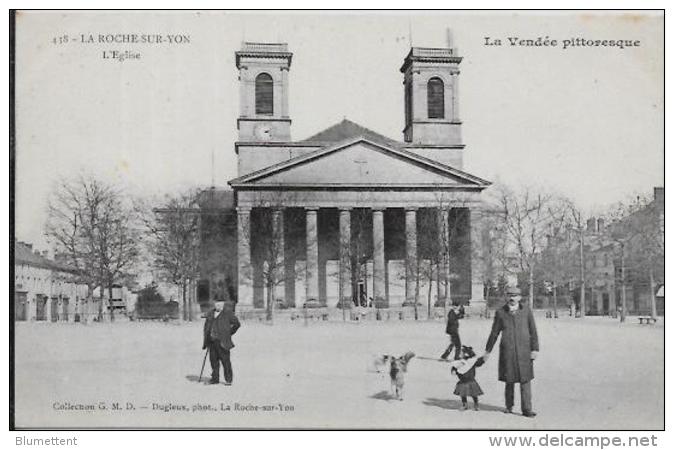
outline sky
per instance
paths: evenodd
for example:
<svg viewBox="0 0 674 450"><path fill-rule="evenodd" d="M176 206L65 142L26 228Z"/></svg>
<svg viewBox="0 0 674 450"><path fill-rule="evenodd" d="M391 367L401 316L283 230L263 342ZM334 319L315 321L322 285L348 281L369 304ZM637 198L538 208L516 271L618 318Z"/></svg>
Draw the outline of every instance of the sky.
<svg viewBox="0 0 674 450"><path fill-rule="evenodd" d="M654 14L468 12L384 13L270 13L262 14L223 12L34 12L18 13L16 23L16 177L15 198L16 238L47 248L43 233L48 199L56 181L86 172L121 186L131 195L163 195L196 186L226 186L237 174L235 147L239 95L234 53L245 42L287 42L294 55L289 76L289 102L292 138L299 141L346 118L394 139L402 140L404 112L401 66L410 46L447 47L447 28L452 29L453 45L462 57L459 94L464 144L464 170L477 176L514 185L534 185L565 194L587 211L598 211L637 192L648 193L664 183L663 54L663 18ZM98 43L99 35L134 34L143 35L184 35L183 43ZM563 41L578 38L597 40L640 40L640 47L563 47ZM507 38L555 39L557 47L511 46ZM120 62L103 56L114 50L141 54L139 58ZM502 46L485 45L486 38L502 40Z"/></svg>

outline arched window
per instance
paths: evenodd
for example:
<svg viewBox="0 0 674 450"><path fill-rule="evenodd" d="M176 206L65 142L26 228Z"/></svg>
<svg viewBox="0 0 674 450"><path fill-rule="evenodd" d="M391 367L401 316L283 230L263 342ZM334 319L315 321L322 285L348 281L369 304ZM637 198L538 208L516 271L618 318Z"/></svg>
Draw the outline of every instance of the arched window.
<svg viewBox="0 0 674 450"><path fill-rule="evenodd" d="M428 118L435 119L442 119L445 117L444 94L444 84L440 78L434 77L429 80L427 86L427 94Z"/></svg>
<svg viewBox="0 0 674 450"><path fill-rule="evenodd" d="M273 81L271 76L266 73L260 73L255 80L255 110L257 115L273 115Z"/></svg>

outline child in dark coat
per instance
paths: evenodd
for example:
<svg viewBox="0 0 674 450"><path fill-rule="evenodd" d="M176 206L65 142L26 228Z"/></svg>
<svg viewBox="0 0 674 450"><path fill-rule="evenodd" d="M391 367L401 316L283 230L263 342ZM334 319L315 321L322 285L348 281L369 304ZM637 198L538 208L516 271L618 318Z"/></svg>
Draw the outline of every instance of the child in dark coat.
<svg viewBox="0 0 674 450"><path fill-rule="evenodd" d="M451 372L457 375L458 380L453 394L460 396L462 403L462 411L467 410L467 401L468 397L472 397L474 404L474 409L479 411L478 396L483 394L482 389L475 379L476 368L481 366L485 363L483 357L476 357L472 347L462 346L461 359L453 362Z"/></svg>

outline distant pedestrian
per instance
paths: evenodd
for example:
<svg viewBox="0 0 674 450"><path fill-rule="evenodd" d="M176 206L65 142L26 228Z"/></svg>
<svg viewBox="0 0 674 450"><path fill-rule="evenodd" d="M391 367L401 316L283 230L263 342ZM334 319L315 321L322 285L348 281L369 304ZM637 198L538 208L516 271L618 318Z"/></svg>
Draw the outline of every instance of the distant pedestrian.
<svg viewBox="0 0 674 450"><path fill-rule="evenodd" d="M539 345L536 327L532 311L526 306L521 303L521 291L517 288L509 288L507 292L508 302L504 307L496 310L492 328L486 346L486 353L482 356L486 362L500 334L498 380L505 382L505 393L506 413L511 413L514 405L514 385L519 382L520 386L522 414L526 417L533 417L537 415L532 409L531 381L534 377L533 368L533 362L536 358L539 350Z"/></svg>
<svg viewBox="0 0 674 450"><path fill-rule="evenodd" d="M464 308L455 301L450 308L447 319L446 330L446 334L449 336L450 342L448 346L440 357L442 359L447 359L454 348L455 351L454 360L458 360L461 352L461 341L459 333L459 320L465 316Z"/></svg>
<svg viewBox="0 0 674 450"><path fill-rule="evenodd" d="M219 384L220 363L222 363L225 381L225 385L231 385L233 381L233 372L230 357L231 350L234 346L232 337L240 327L240 323L233 310L234 303L230 302L216 302L213 309L207 314L204 326L204 332L203 349L209 349L212 374L210 384Z"/></svg>

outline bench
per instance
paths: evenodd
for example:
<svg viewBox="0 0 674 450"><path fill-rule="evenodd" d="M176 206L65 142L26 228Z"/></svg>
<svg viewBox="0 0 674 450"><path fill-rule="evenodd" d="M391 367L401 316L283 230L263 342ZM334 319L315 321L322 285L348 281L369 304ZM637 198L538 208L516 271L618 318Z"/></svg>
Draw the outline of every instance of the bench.
<svg viewBox="0 0 674 450"><path fill-rule="evenodd" d="M658 320L657 319L649 316L639 316L638 319L640 324L651 324L651 322L654 323Z"/></svg>

